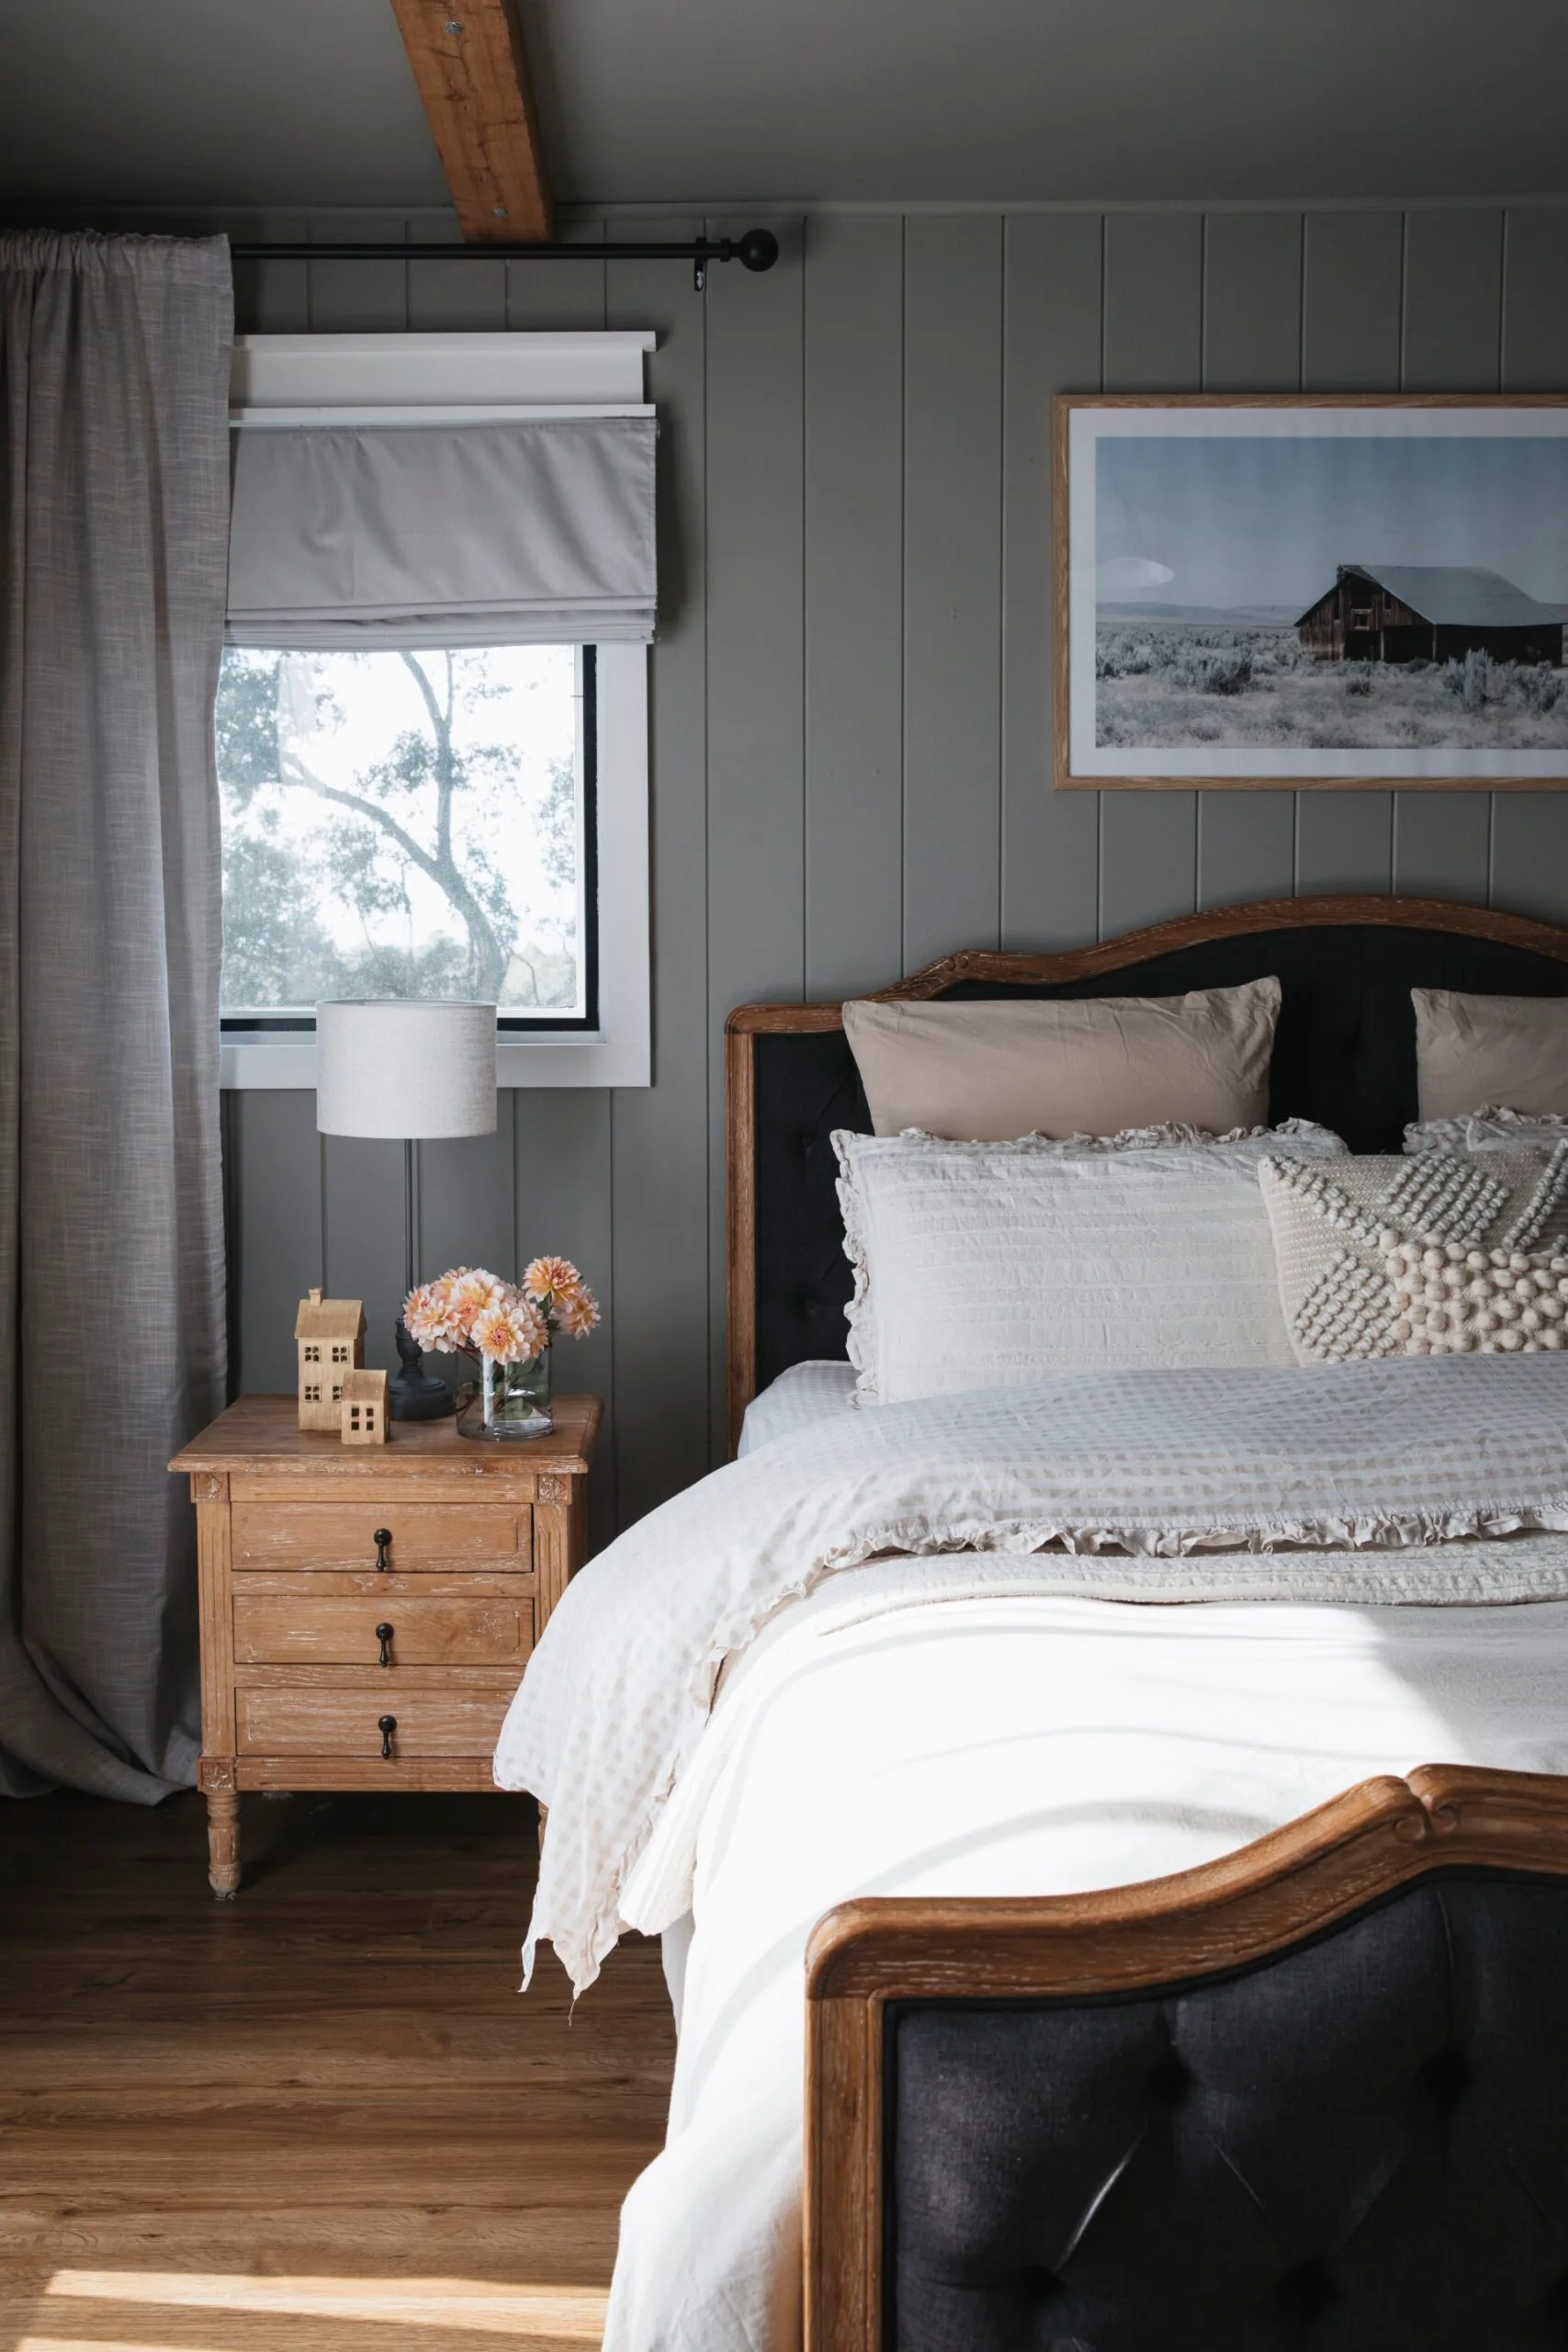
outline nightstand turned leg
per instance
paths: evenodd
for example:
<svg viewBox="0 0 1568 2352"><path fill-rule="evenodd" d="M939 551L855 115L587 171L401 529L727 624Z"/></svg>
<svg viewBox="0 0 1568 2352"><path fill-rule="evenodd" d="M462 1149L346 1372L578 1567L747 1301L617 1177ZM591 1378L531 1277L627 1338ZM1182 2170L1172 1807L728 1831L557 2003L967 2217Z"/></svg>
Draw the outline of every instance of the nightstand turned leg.
<svg viewBox="0 0 1568 2352"><path fill-rule="evenodd" d="M240 1804L238 1792L231 1789L209 1789L207 1793L209 1870L209 1883L216 1895L224 1900L236 1895L241 1883L240 1840Z"/></svg>

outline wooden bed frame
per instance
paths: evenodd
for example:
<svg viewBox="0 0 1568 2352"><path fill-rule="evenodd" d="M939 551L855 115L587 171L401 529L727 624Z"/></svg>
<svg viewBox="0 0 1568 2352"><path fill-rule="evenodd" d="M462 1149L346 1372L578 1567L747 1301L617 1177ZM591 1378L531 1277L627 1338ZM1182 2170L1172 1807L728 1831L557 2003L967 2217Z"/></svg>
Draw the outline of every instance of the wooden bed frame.
<svg viewBox="0 0 1568 2352"><path fill-rule="evenodd" d="M1568 1878L1568 1780L1429 1765L1402 1779L1371 1781L1205 1869L1129 1887L1035 1901L864 1900L844 1904L820 1923L808 1947L805 2281L807 2352L892 2352L907 2341L885 2292L894 2151L888 2088L896 2020L924 2007L1088 2006L1179 1996L1263 1970L1299 1968L1299 1953L1443 1874L1542 1887ZM1495 910L1398 897L1321 896L1242 906L1193 915L1062 955L955 953L874 993L881 1000L1100 992L1093 984L1133 973L1139 993L1221 985L1283 965L1286 1012L1298 990L1293 1070L1274 1088L1273 1112L1323 1116L1324 1072L1360 1014L1382 1037L1384 1069L1356 1077L1366 1148L1398 1148L1399 1115L1415 1116L1411 984L1568 996L1568 931ZM844 1057L820 1057L843 1021L840 1002L744 1005L727 1023L728 1331L731 1445L759 1383L759 1301L765 1262L775 1289L818 1281L817 1304L773 1346L773 1366L831 1350L821 1270L832 1250L826 1130L863 1102ZM815 1039L812 1085L793 1092L787 1056L758 1053L764 1039ZM1568 1904L1543 1934L1568 1984ZM808 1229L812 1264L792 1261L793 1235ZM762 1157L765 1149L795 1156L785 1182ZM1563 2338L1568 2343L1568 2234L1564 2234ZM1293 934L1334 931L1318 952ZM765 1085L787 1110L770 1122ZM1551 2148L1568 2180L1568 2146ZM768 1207L768 1183L789 1210Z"/></svg>
<svg viewBox="0 0 1568 2352"><path fill-rule="evenodd" d="M1557 964L1568 963L1568 932L1522 916L1451 902L1386 896L1327 895L1254 903L1205 911L1058 955L961 951L870 994L878 1001L936 999L959 989L1002 996L1015 988L1026 992L1081 991L1082 986L1185 951L1257 936L1319 930L1401 930L1491 944ZM758 1388L758 1247L757 1044L761 1038L817 1035L842 1030L842 1004L836 1001L744 1005L732 1012L726 1024L728 1369L730 1445L734 1449L745 1410ZM1183 985L1213 985L1201 978Z"/></svg>
<svg viewBox="0 0 1568 2352"><path fill-rule="evenodd" d="M1431 1873L1469 1870L1568 1879L1568 1779L1431 1765L1409 1776L1369 1781L1282 1828L1201 1869L1103 1893L1027 1901L889 1898L850 1901L820 1922L808 1945L805 2240L806 2352L884 2352L885 2171L889 2153L885 2019L895 2003L1052 2001L1190 1984L1274 1957Z"/></svg>

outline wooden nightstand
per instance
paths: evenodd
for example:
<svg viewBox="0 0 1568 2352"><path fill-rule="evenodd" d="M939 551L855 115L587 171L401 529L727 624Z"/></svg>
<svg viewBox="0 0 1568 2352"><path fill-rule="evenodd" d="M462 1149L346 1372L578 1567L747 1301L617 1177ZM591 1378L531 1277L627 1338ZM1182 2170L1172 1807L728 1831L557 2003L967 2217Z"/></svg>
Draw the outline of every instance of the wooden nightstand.
<svg viewBox="0 0 1568 2352"><path fill-rule="evenodd" d="M494 1741L531 1648L584 1554L584 1492L602 1408L595 1397L558 1398L555 1432L545 1438L485 1445L457 1438L453 1421L394 1424L388 1444L348 1449L335 1436L299 1430L293 1396L242 1397L176 1456L170 1468L188 1475L198 1522L203 1748L197 1781L208 1801L210 1884L222 1896L240 1886L240 1791L488 1790Z"/></svg>

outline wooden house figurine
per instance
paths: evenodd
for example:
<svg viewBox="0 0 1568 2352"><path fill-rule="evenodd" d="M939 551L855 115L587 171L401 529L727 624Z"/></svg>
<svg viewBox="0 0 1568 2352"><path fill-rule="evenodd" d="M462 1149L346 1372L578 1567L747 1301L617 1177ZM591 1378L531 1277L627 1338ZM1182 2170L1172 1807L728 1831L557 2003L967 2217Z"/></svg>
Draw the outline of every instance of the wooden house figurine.
<svg viewBox="0 0 1568 2352"><path fill-rule="evenodd" d="M372 1445L388 1442L388 1375L385 1370L350 1369L344 1377L340 1408L342 1442L346 1445Z"/></svg>
<svg viewBox="0 0 1568 2352"><path fill-rule="evenodd" d="M298 1416L299 1429L338 1434L341 1427L341 1403L345 1375L362 1363L366 1323L360 1300L325 1299L315 1287L299 1306L295 1331L298 1359Z"/></svg>

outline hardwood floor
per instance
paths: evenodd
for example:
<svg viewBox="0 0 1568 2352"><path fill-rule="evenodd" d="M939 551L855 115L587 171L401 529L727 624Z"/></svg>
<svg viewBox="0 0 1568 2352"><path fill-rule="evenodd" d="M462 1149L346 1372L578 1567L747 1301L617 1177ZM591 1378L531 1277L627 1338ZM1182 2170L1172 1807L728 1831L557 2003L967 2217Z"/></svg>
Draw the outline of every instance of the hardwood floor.
<svg viewBox="0 0 1568 2352"><path fill-rule="evenodd" d="M576 2352L599 2341L621 2197L660 2144L674 2043L656 1942L623 1945L574 2015L554 1955L542 1956L533 1992L520 1996L517 1954L536 1860L531 1805L483 1795L245 1798L246 1887L235 1903L216 1903L207 1886L203 1809L194 1794L151 1812L62 1795L0 1805L0 2352L495 2352L496 2336Z"/></svg>

